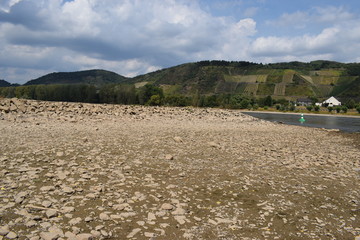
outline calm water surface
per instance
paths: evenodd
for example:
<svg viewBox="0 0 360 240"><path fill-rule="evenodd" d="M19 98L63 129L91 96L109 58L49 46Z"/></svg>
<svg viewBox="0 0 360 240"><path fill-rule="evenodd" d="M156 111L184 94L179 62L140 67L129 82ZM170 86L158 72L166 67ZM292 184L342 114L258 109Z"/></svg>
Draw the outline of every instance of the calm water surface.
<svg viewBox="0 0 360 240"><path fill-rule="evenodd" d="M274 122L282 122L286 124L294 125L298 125L310 127L332 129L338 129L345 132L360 132L360 118L352 117L329 116L319 115L308 115L304 114L305 123L301 124L299 120L301 116L298 114L290 114L268 113L248 112L244 112L244 113L254 117Z"/></svg>

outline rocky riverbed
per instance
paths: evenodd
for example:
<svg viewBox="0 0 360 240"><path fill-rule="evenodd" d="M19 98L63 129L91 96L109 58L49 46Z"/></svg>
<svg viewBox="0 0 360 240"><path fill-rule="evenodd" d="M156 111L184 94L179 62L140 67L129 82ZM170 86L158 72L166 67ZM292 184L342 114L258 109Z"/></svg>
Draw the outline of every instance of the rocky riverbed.
<svg viewBox="0 0 360 240"><path fill-rule="evenodd" d="M105 105L36 101L0 98L0 239L219 239L360 239L360 152L358 135L348 135L316 129L276 124L256 119L233 110Z"/></svg>

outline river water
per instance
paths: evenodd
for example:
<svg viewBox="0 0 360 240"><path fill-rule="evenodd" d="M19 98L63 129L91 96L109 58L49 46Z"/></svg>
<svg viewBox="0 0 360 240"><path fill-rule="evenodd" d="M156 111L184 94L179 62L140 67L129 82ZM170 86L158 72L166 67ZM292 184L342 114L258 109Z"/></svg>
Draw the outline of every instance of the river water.
<svg viewBox="0 0 360 240"><path fill-rule="evenodd" d="M292 114L270 113L248 112L242 112L254 117L274 122L281 122L287 124L304 126L318 128L334 129L338 129L345 132L360 132L360 117L345 117L339 116L317 115L310 115L304 114L305 123L301 123L299 120L301 116L300 114Z"/></svg>

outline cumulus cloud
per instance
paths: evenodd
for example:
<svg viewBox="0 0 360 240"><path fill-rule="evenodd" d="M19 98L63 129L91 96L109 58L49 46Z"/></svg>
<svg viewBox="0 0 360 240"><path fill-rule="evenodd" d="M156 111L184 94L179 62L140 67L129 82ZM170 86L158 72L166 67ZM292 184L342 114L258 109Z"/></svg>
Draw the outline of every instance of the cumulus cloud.
<svg viewBox="0 0 360 240"><path fill-rule="evenodd" d="M113 71L126 76L133 76L166 67L187 62L212 59L237 60L247 60L259 62L265 62L295 60L334 59L338 56L343 56L345 61L358 59L353 48L359 49L359 17L340 7L312 8L308 11L283 14L277 19L266 22L268 27L274 29L284 26L300 26L307 28L316 22L321 27L312 33L304 33L286 36L275 33L269 36L263 36L257 28L258 22L252 18L238 19L228 16L214 16L202 5L202 1L184 0L59 0L2 0L0 6L0 78L21 83L49 72L58 71L72 71L84 69L101 68ZM218 3L235 5L241 8L243 1L218 1ZM242 10L252 16L261 10L258 8L245 8Z"/></svg>
<svg viewBox="0 0 360 240"><path fill-rule="evenodd" d="M360 33L360 17L347 11L344 7L335 7L332 6L324 8L316 7L304 12L299 11L292 13L285 13L278 19L265 22L270 27L285 28L285 33L277 32L277 35L256 38L252 43L249 51L252 58L264 62L293 61L308 61L322 59L349 62L356 62L359 58L355 49L359 49L360 45L358 40ZM306 32L298 31L298 29L304 29Z"/></svg>
<svg viewBox="0 0 360 240"><path fill-rule="evenodd" d="M118 72L124 75L133 75L143 73L150 70L196 60L216 58L230 58L235 59L239 54L234 55L230 49L232 44L246 43L249 37L255 33L255 22L251 19L245 19L235 23L231 18L221 17L214 17L201 9L197 2L191 1L159 0L150 1L140 0L131 1L127 0L118 1L114 0L101 1L97 0L76 0L64 2L60 0L24 0L20 1L10 1L6 6L8 10L0 10L0 27L2 31L0 40L4 43L0 49L1 55L7 54L8 59L0 58L1 64L11 67L17 67L21 66L30 68L43 66L44 69L67 69L71 65L79 68L90 67L101 67Z"/></svg>

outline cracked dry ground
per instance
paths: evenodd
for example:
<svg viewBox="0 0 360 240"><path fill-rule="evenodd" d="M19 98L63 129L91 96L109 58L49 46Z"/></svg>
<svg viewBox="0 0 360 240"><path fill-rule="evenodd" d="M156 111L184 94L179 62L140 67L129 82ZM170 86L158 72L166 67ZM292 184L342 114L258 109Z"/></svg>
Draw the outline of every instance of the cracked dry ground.
<svg viewBox="0 0 360 240"><path fill-rule="evenodd" d="M81 235L90 240L89 233L96 239L331 239L353 239L360 234L359 139L346 137L340 133L330 133L323 130L275 124L258 120L235 111L176 108L156 108L132 107L131 113L125 106L116 106L117 115L100 114L91 116L69 113L59 117L53 113L4 115L0 123L0 176L0 226L5 239L14 237L24 239L81 239Z"/></svg>

